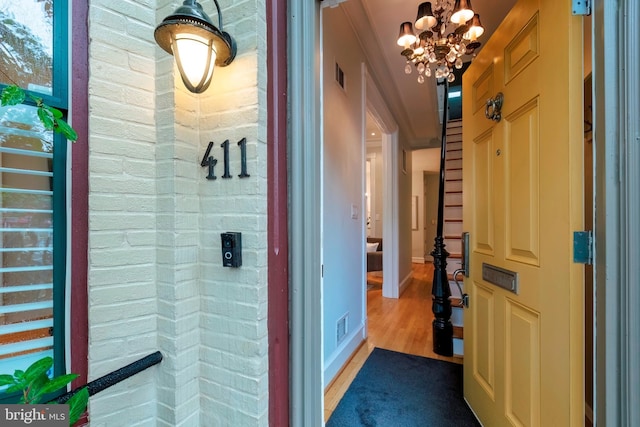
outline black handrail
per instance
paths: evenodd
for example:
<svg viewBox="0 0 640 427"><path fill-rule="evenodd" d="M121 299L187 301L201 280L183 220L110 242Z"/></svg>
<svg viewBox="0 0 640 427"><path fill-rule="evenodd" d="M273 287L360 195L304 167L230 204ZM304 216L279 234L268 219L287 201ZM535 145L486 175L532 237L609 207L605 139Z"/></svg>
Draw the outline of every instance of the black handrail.
<svg viewBox="0 0 640 427"><path fill-rule="evenodd" d="M434 316L432 327L433 333L433 350L436 354L447 356L453 356L453 327L450 319L452 312L449 298L451 295L446 267L449 254L445 248L443 232L444 218L444 199L446 147L446 136L448 117L448 82L446 78L437 85L444 84L444 98L441 147L438 211L437 234L435 240L434 249L431 253L434 260L434 272L432 284L432 309Z"/></svg>
<svg viewBox="0 0 640 427"><path fill-rule="evenodd" d="M101 377L88 383L84 386L79 387L58 397L54 401L59 404L64 404L78 391L85 387L87 388L91 396L128 378L148 368L161 362L163 357L160 351L156 352Z"/></svg>

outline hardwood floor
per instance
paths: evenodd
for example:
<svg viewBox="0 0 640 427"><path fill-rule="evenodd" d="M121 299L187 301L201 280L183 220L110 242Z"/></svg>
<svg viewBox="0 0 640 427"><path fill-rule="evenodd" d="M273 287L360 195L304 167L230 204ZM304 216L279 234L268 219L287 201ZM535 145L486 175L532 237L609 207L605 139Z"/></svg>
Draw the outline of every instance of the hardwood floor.
<svg viewBox="0 0 640 427"><path fill-rule="evenodd" d="M367 293L368 338L355 353L351 359L325 391L325 422L330 417L342 397L371 352L376 347L458 363L462 363L462 359L458 357L443 357L432 352L432 335L431 331L433 318L431 307L431 283L433 275L433 264L412 264L413 278L399 299L382 298L381 286L377 285L371 286Z"/></svg>

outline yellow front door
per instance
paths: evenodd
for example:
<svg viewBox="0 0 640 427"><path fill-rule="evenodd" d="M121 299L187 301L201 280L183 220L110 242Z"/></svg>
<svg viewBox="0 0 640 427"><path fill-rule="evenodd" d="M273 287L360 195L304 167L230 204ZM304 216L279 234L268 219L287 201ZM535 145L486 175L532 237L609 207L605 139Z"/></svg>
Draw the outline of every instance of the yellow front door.
<svg viewBox="0 0 640 427"><path fill-rule="evenodd" d="M581 426L584 420L583 373L583 267L573 262L573 232L583 229L583 200L582 17L572 16L570 0L520 0L463 76L464 227L470 234L470 277L465 280L465 289L470 295L470 307L465 312L464 395L484 426ZM487 110L486 100L504 94L500 121L487 119L485 114L495 112L493 106Z"/></svg>

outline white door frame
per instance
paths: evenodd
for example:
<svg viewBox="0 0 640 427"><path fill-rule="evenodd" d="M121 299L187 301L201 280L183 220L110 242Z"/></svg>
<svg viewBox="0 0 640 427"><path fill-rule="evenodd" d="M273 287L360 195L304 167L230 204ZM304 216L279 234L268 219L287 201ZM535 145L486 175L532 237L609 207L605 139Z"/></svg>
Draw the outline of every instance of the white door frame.
<svg viewBox="0 0 640 427"><path fill-rule="evenodd" d="M383 275L382 296L389 298L398 298L400 282L399 277L399 243L398 200L399 196L398 179L399 168L398 157L398 127L396 122L385 103L373 78L365 69L364 78L366 84L365 93L366 108L382 132L383 180L383 228L382 232L383 242Z"/></svg>
<svg viewBox="0 0 640 427"><path fill-rule="evenodd" d="M290 115L289 144L290 222L290 323L290 370L291 384L290 391L290 426L320 426L324 424L322 383L323 384L322 318L321 247L321 127L321 107L320 36L320 7L318 1L307 1L291 0L288 4L289 35L288 40L289 49L288 68Z"/></svg>
<svg viewBox="0 0 640 427"><path fill-rule="evenodd" d="M640 32L636 24L640 19L640 4L635 0L594 0L592 27L593 49L594 167L595 229L595 351L594 418L596 426L640 425L640 407L636 404L640 392L640 370L637 359L640 349L640 291L637 286L640 269L638 261L640 257L640 174L637 169L640 162L640 129L637 118L640 113L640 103L637 96L640 90L640 61L637 53L640 46Z"/></svg>

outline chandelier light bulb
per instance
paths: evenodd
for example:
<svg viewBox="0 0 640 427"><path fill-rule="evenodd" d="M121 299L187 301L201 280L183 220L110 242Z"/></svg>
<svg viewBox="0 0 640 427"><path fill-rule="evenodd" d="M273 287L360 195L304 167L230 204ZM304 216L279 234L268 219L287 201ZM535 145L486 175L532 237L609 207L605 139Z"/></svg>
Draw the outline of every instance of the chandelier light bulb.
<svg viewBox="0 0 640 427"><path fill-rule="evenodd" d="M455 75L452 73L450 73L447 78L448 82L450 83L454 82L455 78Z"/></svg>
<svg viewBox="0 0 640 427"><path fill-rule="evenodd" d="M417 79L418 83L423 84L425 80L425 79L424 75L420 74Z"/></svg>

